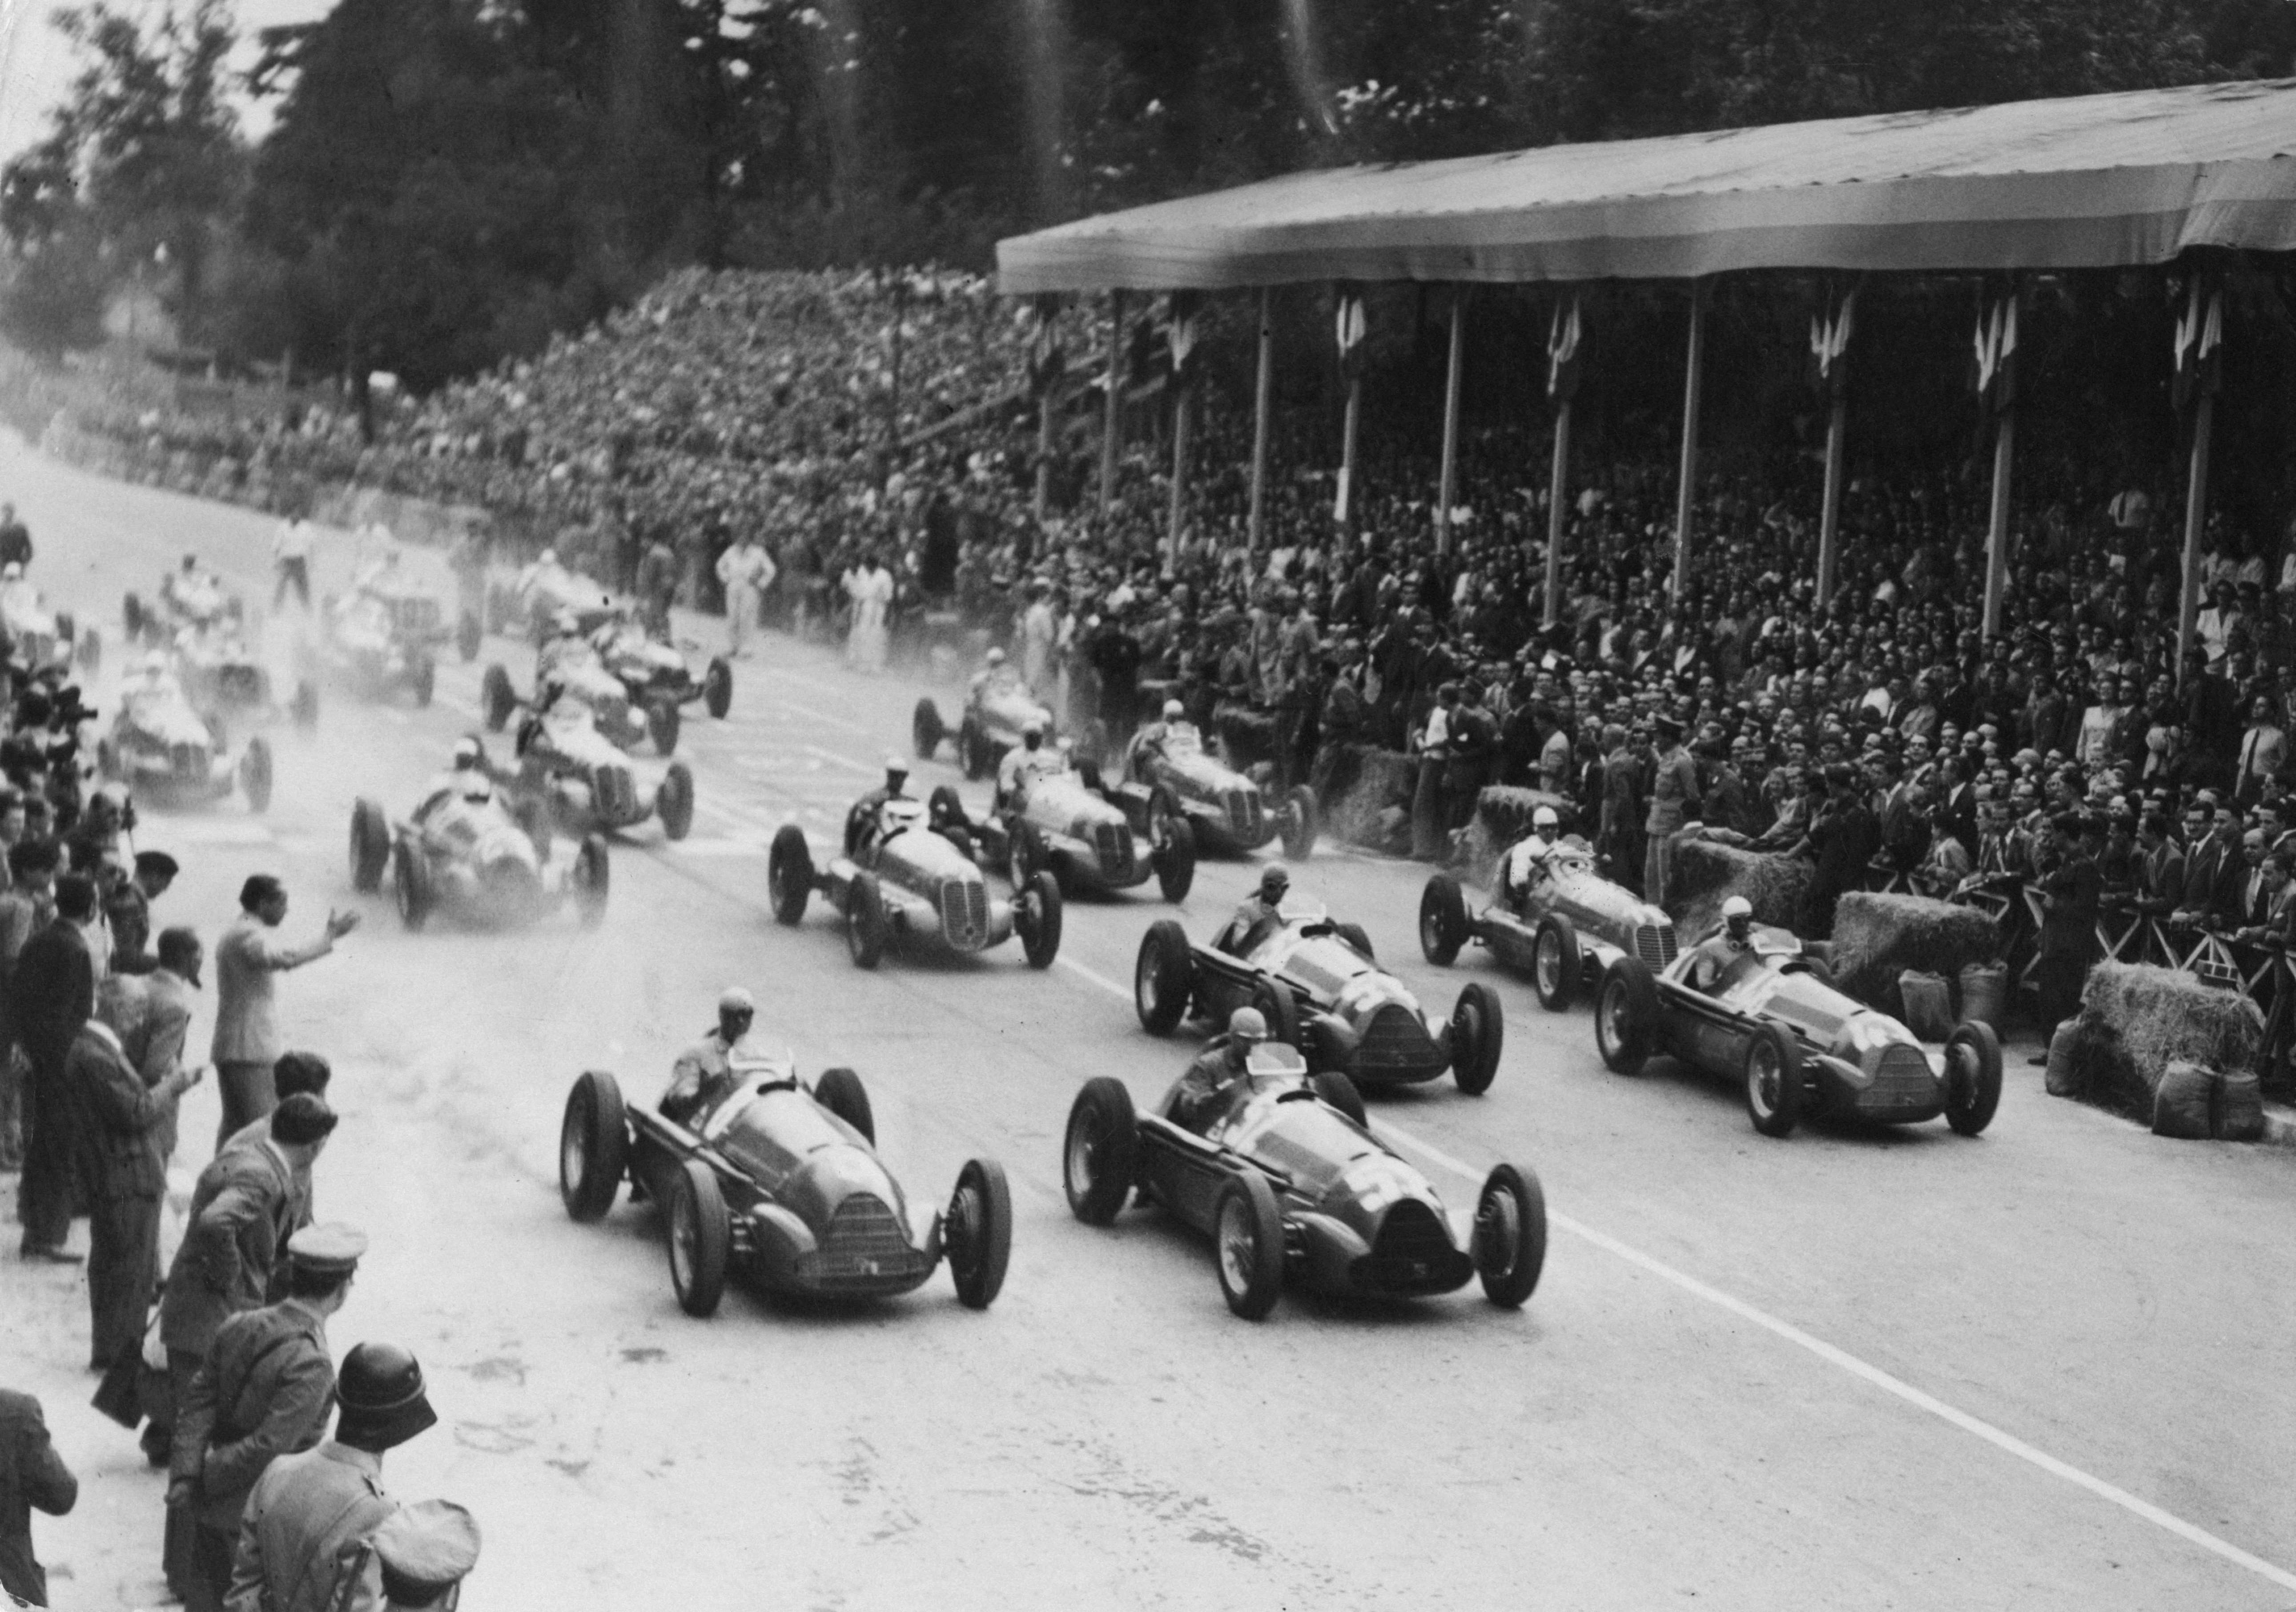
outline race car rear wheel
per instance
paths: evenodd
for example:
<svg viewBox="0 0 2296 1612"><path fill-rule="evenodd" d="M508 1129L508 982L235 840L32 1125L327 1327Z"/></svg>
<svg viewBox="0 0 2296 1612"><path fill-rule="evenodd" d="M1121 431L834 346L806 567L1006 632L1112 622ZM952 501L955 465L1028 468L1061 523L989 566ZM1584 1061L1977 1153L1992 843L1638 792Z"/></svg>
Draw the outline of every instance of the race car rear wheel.
<svg viewBox="0 0 2296 1612"><path fill-rule="evenodd" d="M1193 826L1183 818L1171 822L1166 842L1152 854L1162 899L1176 904L1185 900L1192 888L1196 868L1197 853Z"/></svg>
<svg viewBox="0 0 2296 1612"><path fill-rule="evenodd" d="M996 762L994 748L973 718L968 716L957 734L957 744L960 763L968 780L977 781L994 773Z"/></svg>
<svg viewBox="0 0 2296 1612"><path fill-rule="evenodd" d="M1028 965L1039 970L1049 967L1056 958L1062 938L1063 921L1062 898L1057 879L1050 870L1038 870L1015 897L1015 927L1019 931Z"/></svg>
<svg viewBox="0 0 2296 1612"><path fill-rule="evenodd" d="M599 1071L583 1073L570 1093L562 1124L560 1166L562 1200L570 1218L580 1223L595 1222L611 1209L627 1168L627 1137L625 1105L612 1074Z"/></svg>
<svg viewBox="0 0 2296 1612"><path fill-rule="evenodd" d="M1945 1048L1945 1073L1948 1084L1947 1119L1956 1133L1973 1138L1985 1131L1997 1111L2003 1084L2002 1056L1998 1039L1991 1026L1979 1020L1966 1020L1956 1027Z"/></svg>
<svg viewBox="0 0 2296 1612"><path fill-rule="evenodd" d="M673 1184L669 1210L668 1257L673 1287L681 1306L688 1314L703 1319L714 1313L722 1297L731 1252L731 1219L715 1173L701 1161L689 1159L683 1164Z"/></svg>
<svg viewBox="0 0 2296 1612"><path fill-rule="evenodd" d="M483 720L488 731L499 732L504 729L518 702L508 672L499 662L490 663L482 675L480 692L480 704Z"/></svg>
<svg viewBox="0 0 2296 1612"><path fill-rule="evenodd" d="M1418 922L1419 936L1425 959L1437 966L1447 966L1454 962L1469 936L1464 897L1457 880L1449 874L1439 873L1431 876L1423 892Z"/></svg>
<svg viewBox="0 0 2296 1612"><path fill-rule="evenodd" d="M1477 980L1464 987L1456 1003L1449 1024L1452 1073L1460 1091L1479 1096L1488 1089L1496 1073L1504 1040L1503 1006L1492 986Z"/></svg>
<svg viewBox="0 0 2296 1612"><path fill-rule="evenodd" d="M274 777L272 753L267 741L259 736L250 740L238 769L240 784L251 810L258 814L266 812L273 794Z"/></svg>
<svg viewBox="0 0 2296 1612"><path fill-rule="evenodd" d="M1348 1074L1337 1070L1327 1070L1313 1076L1314 1090L1322 1101L1345 1114L1357 1125L1368 1129L1368 1118L1360 1092Z"/></svg>
<svg viewBox="0 0 2296 1612"><path fill-rule="evenodd" d="M392 862L394 902L404 927L412 933L422 930L432 910L435 898L428 864L414 847L402 842L396 848Z"/></svg>
<svg viewBox="0 0 2296 1612"><path fill-rule="evenodd" d="M1003 1167L994 1160L977 1158L969 1160L962 1170L945 1219L945 1241L952 1276L961 1304L974 1310L986 1310L1000 1292L1010 1259L1013 1214L1010 1189Z"/></svg>
<svg viewBox="0 0 2296 1612"><path fill-rule="evenodd" d="M1144 1031L1160 1037L1171 1034L1186 1016L1193 990L1194 966L1193 950L1183 928L1176 920L1161 919L1152 924L1144 936L1136 963L1134 991L1136 1014Z"/></svg>
<svg viewBox="0 0 2296 1612"><path fill-rule="evenodd" d="M1799 1046L1787 1030L1773 1023L1759 1025L1745 1049L1742 1070L1746 1106L1754 1128L1764 1136L1781 1139L1790 1134L1799 1121L1804 1092L1804 1076Z"/></svg>
<svg viewBox="0 0 2296 1612"><path fill-rule="evenodd" d="M684 841L691 831L694 809L694 785L690 769L682 761L674 761L668 769L658 792L656 806L667 837L672 842Z"/></svg>
<svg viewBox="0 0 2296 1612"><path fill-rule="evenodd" d="M645 715L648 735L658 754L666 756L675 753L682 728L682 711L674 699L656 699L647 706Z"/></svg>
<svg viewBox="0 0 2296 1612"><path fill-rule="evenodd" d="M457 622L456 646L461 660L465 663L474 661L482 646L483 625L476 613L464 613Z"/></svg>
<svg viewBox="0 0 2296 1612"><path fill-rule="evenodd" d="M930 761L935 756L947 730L934 701L928 696L919 700L913 712L912 733L913 745L918 759Z"/></svg>
<svg viewBox="0 0 2296 1612"><path fill-rule="evenodd" d="M1232 1178L1219 1196L1215 1220L1216 1262L1223 1294L1232 1312L1242 1319L1257 1321L1267 1316L1280 1295L1283 1274L1284 1235L1281 1210L1266 1177L1252 1170Z"/></svg>
<svg viewBox="0 0 2296 1612"><path fill-rule="evenodd" d="M426 654L416 660L410 671L410 691L414 705L419 709L427 709L434 699L436 679L436 662Z"/></svg>
<svg viewBox="0 0 2296 1612"><path fill-rule="evenodd" d="M1281 808L1281 829L1284 853L1292 861L1303 861L1311 857L1320 831L1319 804L1313 790L1301 784L1286 792Z"/></svg>
<svg viewBox="0 0 2296 1612"><path fill-rule="evenodd" d="M355 803L349 835L349 859L353 888L360 893L373 893L378 890L391 853L391 837L387 818L381 808L373 801L360 797Z"/></svg>
<svg viewBox="0 0 2296 1612"><path fill-rule="evenodd" d="M578 917L585 927L594 926L603 920L609 899L611 871L608 848L603 836L594 833L584 838L578 851L571 875Z"/></svg>
<svg viewBox="0 0 2296 1612"><path fill-rule="evenodd" d="M785 925L794 925L802 920L814 884L814 873L808 843L801 828L791 823L777 831L771 844L768 867L768 895L775 920Z"/></svg>
<svg viewBox="0 0 2296 1612"><path fill-rule="evenodd" d="M1581 979L1581 958L1574 925L1562 913L1550 913L1540 921L1534 941L1532 974L1535 991L1542 1007L1551 1012L1562 1012L1569 1007Z"/></svg>
<svg viewBox="0 0 2296 1612"><path fill-rule="evenodd" d="M1658 1002L1655 984L1646 966L1634 957L1620 957L1605 974L1597 997L1595 1024L1598 1051L1611 1072L1630 1075L1638 1073L1655 1049Z"/></svg>
<svg viewBox="0 0 2296 1612"><path fill-rule="evenodd" d="M846 935L849 954L856 966L868 971L876 968L887 944L889 927L880 890L873 875L857 872L849 884L845 909Z"/></svg>
<svg viewBox="0 0 2296 1612"><path fill-rule="evenodd" d="M1139 1141L1136 1114L1128 1088L1115 1077L1101 1076L1088 1080L1072 1104L1063 1143L1063 1186L1071 1213L1084 1223L1104 1227L1112 1223L1139 1177Z"/></svg>
<svg viewBox="0 0 2296 1612"><path fill-rule="evenodd" d="M1492 1168L1480 1193L1473 1230L1472 1254L1487 1298L1496 1306L1519 1309L1533 1293L1542 1272L1547 1235L1546 1216L1542 1190L1537 1177L1529 1168L1504 1162Z"/></svg>
<svg viewBox="0 0 2296 1612"><path fill-rule="evenodd" d="M814 1095L816 1101L854 1130L873 1147L875 1139L872 1105L862 1080L852 1068L840 1066L825 1070L815 1083Z"/></svg>
<svg viewBox="0 0 2296 1612"><path fill-rule="evenodd" d="M705 669L702 689L704 708L714 720L724 720L729 712L734 684L733 670L727 659L722 655L712 657Z"/></svg>
<svg viewBox="0 0 2296 1612"><path fill-rule="evenodd" d="M1297 1000L1289 989L1263 978L1255 987L1250 1005L1259 1012L1267 1024L1269 1039L1303 1050L1300 1015Z"/></svg>

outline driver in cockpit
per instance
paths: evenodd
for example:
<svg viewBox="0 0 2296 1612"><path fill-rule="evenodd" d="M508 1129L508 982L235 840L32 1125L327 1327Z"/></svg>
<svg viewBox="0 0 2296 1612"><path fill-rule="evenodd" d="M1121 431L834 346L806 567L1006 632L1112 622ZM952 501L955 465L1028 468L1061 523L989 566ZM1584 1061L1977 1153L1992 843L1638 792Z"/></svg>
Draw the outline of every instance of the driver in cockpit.
<svg viewBox="0 0 2296 1612"><path fill-rule="evenodd" d="M681 1054L673 1065L671 1082L657 1106L664 1118L696 1130L739 1084L732 1067L737 1054L749 1054L744 1042L754 1018L755 1000L747 990L734 985L725 990L718 998L717 1027Z"/></svg>
<svg viewBox="0 0 2296 1612"><path fill-rule="evenodd" d="M492 798L492 782L485 767L482 744L475 736L467 736L457 741L448 769L433 777L424 792L422 800L414 815L417 821L426 820L448 801L457 799L480 804Z"/></svg>
<svg viewBox="0 0 2296 1612"><path fill-rule="evenodd" d="M1201 749L1201 733L1194 724L1186 720L1185 704L1177 699L1168 699L1162 706L1160 720L1142 728L1133 743L1136 754L1166 753L1172 750Z"/></svg>
<svg viewBox="0 0 2296 1612"><path fill-rule="evenodd" d="M1520 912L1530 892L1551 875L1551 863L1559 838L1559 818L1552 807L1540 806L1534 811L1532 833L1512 848L1504 862L1503 889L1509 904Z"/></svg>
<svg viewBox="0 0 2296 1612"><path fill-rule="evenodd" d="M1022 687L1020 672L1010 665L1004 651L999 647L991 647L987 651L982 667L973 677L970 686L971 693L976 702L984 695L1011 694Z"/></svg>
<svg viewBox="0 0 2296 1612"><path fill-rule="evenodd" d="M1702 943L1693 952L1687 973L1688 982L1695 989L1710 994L1717 991L1734 964L1752 950L1752 906L1745 897L1734 895L1726 898L1721 908L1722 928Z"/></svg>
<svg viewBox="0 0 2296 1612"><path fill-rule="evenodd" d="M927 826L926 804L910 797L901 796L886 799L877 809L874 817L865 822L857 850L882 848L901 835Z"/></svg>
<svg viewBox="0 0 2296 1612"><path fill-rule="evenodd" d="M1217 949L1239 956L1247 955L1259 941L1283 923L1281 905L1289 889L1288 870L1280 864L1270 864L1263 869L1257 892L1242 901L1216 942Z"/></svg>

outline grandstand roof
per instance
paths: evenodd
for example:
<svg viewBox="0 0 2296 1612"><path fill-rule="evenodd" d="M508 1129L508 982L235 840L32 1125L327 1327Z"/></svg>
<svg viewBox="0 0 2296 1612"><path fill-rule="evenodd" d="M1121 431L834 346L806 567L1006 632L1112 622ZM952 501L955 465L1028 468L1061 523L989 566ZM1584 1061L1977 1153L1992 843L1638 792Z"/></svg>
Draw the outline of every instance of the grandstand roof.
<svg viewBox="0 0 2296 1612"><path fill-rule="evenodd" d="M1511 282L1677 278L1758 268L1953 271L2157 264L2194 246L2296 250L2296 79L2221 84L1542 148L1469 158L1315 171L1075 221L999 243L1000 289L1013 295L1057 291L1212 289L1329 280Z"/></svg>

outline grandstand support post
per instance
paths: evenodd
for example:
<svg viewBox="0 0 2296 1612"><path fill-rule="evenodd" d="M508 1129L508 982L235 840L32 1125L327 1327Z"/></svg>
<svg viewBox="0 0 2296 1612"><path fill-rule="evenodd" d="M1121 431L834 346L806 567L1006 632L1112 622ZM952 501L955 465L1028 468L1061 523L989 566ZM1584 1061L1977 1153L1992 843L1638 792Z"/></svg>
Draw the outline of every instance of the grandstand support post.
<svg viewBox="0 0 2296 1612"><path fill-rule="evenodd" d="M1274 358L1272 287L1261 287L1257 345L1254 426L1248 528L1248 552L1256 556L1261 547L1264 522L1265 489L1268 454Z"/></svg>
<svg viewBox="0 0 2296 1612"><path fill-rule="evenodd" d="M1702 278L1693 281L1685 372L1685 407L1675 536L1675 555L1669 597L1678 603L1686 588L1698 457L1700 416L1709 282Z"/></svg>
<svg viewBox="0 0 2296 1612"><path fill-rule="evenodd" d="M2002 411L1997 425L1991 506L1987 549L1981 629L1987 639L1997 635L2006 567L2010 501L2013 467L2015 410L2013 405Z"/></svg>
<svg viewBox="0 0 2296 1612"><path fill-rule="evenodd" d="M1456 284L1451 300L1440 467L1435 524L1438 555L1447 555L1450 550L1450 520L1456 492L1456 467L1464 350L1464 319L1468 287Z"/></svg>
<svg viewBox="0 0 2296 1612"><path fill-rule="evenodd" d="M1173 447L1168 529L1162 575L1168 580L1176 575L1185 512L1186 475L1192 421L1192 390L1183 384L1174 400Z"/></svg>
<svg viewBox="0 0 2296 1612"><path fill-rule="evenodd" d="M1119 376L1125 294L1120 287L1111 292L1104 381L1104 414L1100 472L1099 505L1101 514L1106 517L1112 506L1119 444L1120 417L1120 393Z"/></svg>
<svg viewBox="0 0 2296 1612"><path fill-rule="evenodd" d="M1561 551L1564 527L1564 510L1567 500L1567 475L1573 403L1566 397L1558 404L1551 474L1542 626L1551 629L1560 620Z"/></svg>
<svg viewBox="0 0 2296 1612"><path fill-rule="evenodd" d="M1362 384L1360 374L1349 379L1343 421L1342 461L1341 465L1338 527L1342 539L1352 535L1360 524L1356 512L1359 490L1356 481Z"/></svg>
<svg viewBox="0 0 2296 1612"><path fill-rule="evenodd" d="M1846 432L1847 402L1845 391L1837 386L1832 401L1825 451L1823 503L1817 574L1817 604L1821 614L1827 610L1835 590L1838 566L1839 520Z"/></svg>
<svg viewBox="0 0 2296 1612"><path fill-rule="evenodd" d="M1036 520L1042 522L1048 514L1054 438L1054 411L1055 386L1047 382L1039 393L1036 470L1033 510Z"/></svg>
<svg viewBox="0 0 2296 1612"><path fill-rule="evenodd" d="M2199 599L2201 545L2205 522L2213 416L2214 393L2202 387L2194 400L2194 425L2185 512L2178 622L2177 661L2180 687L2185 673L2188 655L2194 645Z"/></svg>

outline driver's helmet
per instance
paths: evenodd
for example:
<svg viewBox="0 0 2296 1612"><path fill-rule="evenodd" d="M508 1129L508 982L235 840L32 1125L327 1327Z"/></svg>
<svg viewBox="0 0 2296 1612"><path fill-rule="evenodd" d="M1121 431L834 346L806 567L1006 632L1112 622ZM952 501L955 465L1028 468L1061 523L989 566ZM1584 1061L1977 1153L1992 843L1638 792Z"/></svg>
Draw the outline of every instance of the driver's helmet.
<svg viewBox="0 0 2296 1612"><path fill-rule="evenodd" d="M1234 1010L1228 1023L1228 1034L1237 1042L1256 1043L1267 1040L1269 1036L1267 1023L1263 1014L1255 1008L1246 1007Z"/></svg>
<svg viewBox="0 0 2296 1612"><path fill-rule="evenodd" d="M888 838L909 829L922 826L926 819L926 806L922 802L906 798L886 802L881 811L881 826L883 835Z"/></svg>
<svg viewBox="0 0 2296 1612"><path fill-rule="evenodd" d="M1552 807L1541 806L1535 810L1532 821L1535 833L1543 837L1551 839L1559 827L1559 817Z"/></svg>
<svg viewBox="0 0 2296 1612"><path fill-rule="evenodd" d="M185 553L181 561L181 570L187 574L195 572L198 566L198 557L196 553Z"/></svg>
<svg viewBox="0 0 2296 1612"><path fill-rule="evenodd" d="M1005 652L1000 647L992 646L986 652L985 663L988 667L994 668L1004 666L1006 659Z"/></svg>
<svg viewBox="0 0 2296 1612"><path fill-rule="evenodd" d="M452 767L457 770L471 770L480 768L483 754L481 744L475 736L467 736L456 742L452 759Z"/></svg>
<svg viewBox="0 0 2296 1612"><path fill-rule="evenodd" d="M0 580L13 581L20 580L23 574L23 567L20 562L9 562L4 566L0 566Z"/></svg>
<svg viewBox="0 0 2296 1612"><path fill-rule="evenodd" d="M889 753L884 761L886 783L888 789L898 793L904 785L909 775L910 769L906 761L898 755Z"/></svg>
<svg viewBox="0 0 2296 1612"><path fill-rule="evenodd" d="M1280 864L1270 864L1262 872L1259 884L1259 892L1261 899L1272 905L1280 902L1288 892L1290 883L1288 870Z"/></svg>
<svg viewBox="0 0 2296 1612"><path fill-rule="evenodd" d="M1753 919L1753 909L1750 901L1742 896L1734 895L1726 899L1721 907L1721 916L1726 930L1733 939L1744 941L1750 933Z"/></svg>
<svg viewBox="0 0 2296 1612"><path fill-rule="evenodd" d="M1177 699L1167 699L1162 707L1162 719L1168 723L1179 721L1185 719L1185 709L1182 702Z"/></svg>
<svg viewBox="0 0 2296 1612"><path fill-rule="evenodd" d="M559 562L554 548L545 548L541 552L537 564L545 568L554 567Z"/></svg>

